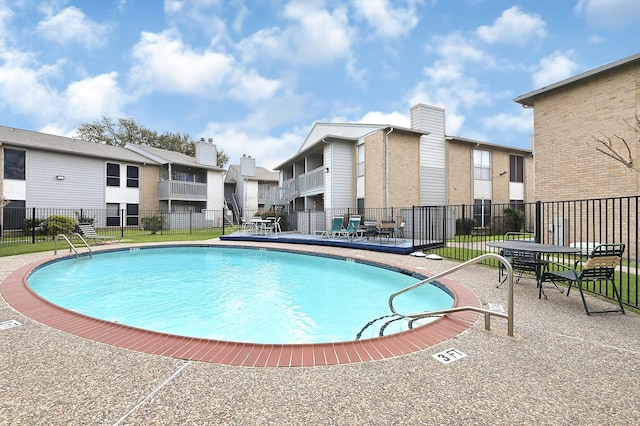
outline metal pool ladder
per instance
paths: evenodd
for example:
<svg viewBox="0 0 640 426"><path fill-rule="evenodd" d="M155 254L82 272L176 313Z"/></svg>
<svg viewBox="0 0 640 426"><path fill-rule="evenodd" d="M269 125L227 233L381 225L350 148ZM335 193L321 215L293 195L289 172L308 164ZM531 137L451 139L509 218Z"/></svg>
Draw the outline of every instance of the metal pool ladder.
<svg viewBox="0 0 640 426"><path fill-rule="evenodd" d="M510 262L502 256L494 253L488 253L477 257L419 282L394 293L389 298L389 306L392 312L397 315L409 318L422 318L430 316L462 311L472 311L484 314L485 322L485 329L490 331L490 316L495 316L507 319L507 335L513 337L513 271ZM506 313L472 306L461 306L438 310L428 311L418 313L402 314L398 313L392 304L395 297L416 288L432 282L447 275L487 259L488 258L495 258L503 265L507 272L508 292L507 299L508 305Z"/></svg>
<svg viewBox="0 0 640 426"><path fill-rule="evenodd" d="M77 260L78 256L78 252L75 246L65 234L58 234L54 239L54 254L57 254L57 242L60 236L68 243L70 252L73 251ZM73 233L72 236L77 236L87 248L91 258L92 256L92 250L87 242L80 233Z"/></svg>

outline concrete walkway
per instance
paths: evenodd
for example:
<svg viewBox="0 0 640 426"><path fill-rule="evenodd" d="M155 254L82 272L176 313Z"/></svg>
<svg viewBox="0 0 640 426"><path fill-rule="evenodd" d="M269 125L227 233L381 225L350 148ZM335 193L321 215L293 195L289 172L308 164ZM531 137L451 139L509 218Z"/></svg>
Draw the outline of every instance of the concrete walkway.
<svg viewBox="0 0 640 426"><path fill-rule="evenodd" d="M538 300L534 279L524 279L515 286L515 337L506 336L506 321L494 318L491 331L485 331L482 316L471 329L444 343L413 354L375 362L311 368L241 368L173 359L134 352L89 341L42 325L24 317L0 299L0 321L16 320L23 325L0 331L0 424L57 425L181 425L185 424L278 425L412 425L473 424L479 425L534 424L565 425L640 424L640 400L636 384L640 369L640 316L633 313L586 316L578 292L568 297L551 288L547 290L548 300ZM434 275L457 263L351 249L283 245L288 249L335 253L353 257L366 257ZM497 270L475 266L449 276L473 290L483 303L499 303L506 307L506 287L496 288ZM0 281L21 265L54 255L45 253L0 258ZM467 355L447 365L432 358L435 353L452 348ZM605 303L593 298L589 301L596 306Z"/></svg>

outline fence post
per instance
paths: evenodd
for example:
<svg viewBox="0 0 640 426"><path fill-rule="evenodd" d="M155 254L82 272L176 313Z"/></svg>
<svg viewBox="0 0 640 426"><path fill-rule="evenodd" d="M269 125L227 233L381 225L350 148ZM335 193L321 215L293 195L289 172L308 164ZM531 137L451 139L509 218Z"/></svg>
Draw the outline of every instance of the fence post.
<svg viewBox="0 0 640 426"><path fill-rule="evenodd" d="M542 205L540 200L536 201L535 214L536 215L535 222L535 242L539 243L541 242L542 232L541 226L542 222L541 211L542 213Z"/></svg>
<svg viewBox="0 0 640 426"><path fill-rule="evenodd" d="M32 209L32 223L31 232L32 240L32 244L35 244L36 242L36 220L35 222L36 216L36 209L34 206Z"/></svg>
<svg viewBox="0 0 640 426"><path fill-rule="evenodd" d="M192 235L192 218L193 212L191 209L189 212L189 234Z"/></svg>
<svg viewBox="0 0 640 426"><path fill-rule="evenodd" d="M223 207L222 214L222 235L225 235L225 224L226 220L225 211ZM214 221L213 219L214 228L215 230L215 210L214 212Z"/></svg>

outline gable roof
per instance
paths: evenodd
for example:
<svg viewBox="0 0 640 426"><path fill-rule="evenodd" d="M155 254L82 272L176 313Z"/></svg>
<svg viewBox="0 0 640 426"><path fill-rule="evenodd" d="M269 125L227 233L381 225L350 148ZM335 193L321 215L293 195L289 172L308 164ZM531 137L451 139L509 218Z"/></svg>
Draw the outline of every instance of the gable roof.
<svg viewBox="0 0 640 426"><path fill-rule="evenodd" d="M357 142L358 140L375 132L385 129L395 129L422 135L427 135L431 132L387 124L383 125L377 124L349 123L328 123L316 122L302 144L297 153L273 169L278 170L295 161L314 149L327 140L336 140Z"/></svg>
<svg viewBox="0 0 640 426"><path fill-rule="evenodd" d="M0 126L0 145L4 145L64 153L95 158L109 159L137 163L155 163L151 159L129 150L120 147L91 142L78 139L7 127L5 126Z"/></svg>
<svg viewBox="0 0 640 426"><path fill-rule="evenodd" d="M522 95L515 98L514 101L521 104L525 107L534 107L535 97L543 93L551 91L558 88L596 75L613 69L640 61L640 52L622 59L601 66L586 72L579 74L575 76L544 87Z"/></svg>
<svg viewBox="0 0 640 426"><path fill-rule="evenodd" d="M256 176L245 176L241 175L240 170L240 165L232 165L228 168L233 171L233 178L231 173L226 176L230 177L225 181L228 183L235 183L235 176L242 176L247 179L251 180L262 181L267 181L278 182L279 178L279 173L267 169L263 167L255 167Z"/></svg>
<svg viewBox="0 0 640 426"><path fill-rule="evenodd" d="M160 164L174 164L192 167L220 171L225 170L216 166L205 165L197 162L195 158L182 153L144 145L134 144L127 144L125 148L148 158Z"/></svg>

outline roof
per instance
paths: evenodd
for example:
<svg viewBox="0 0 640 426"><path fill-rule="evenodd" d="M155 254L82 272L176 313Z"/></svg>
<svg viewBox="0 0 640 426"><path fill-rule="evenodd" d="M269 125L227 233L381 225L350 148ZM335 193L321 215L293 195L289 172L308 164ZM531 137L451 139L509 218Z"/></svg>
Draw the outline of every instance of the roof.
<svg viewBox="0 0 640 426"><path fill-rule="evenodd" d="M467 144L477 145L480 147L488 147L493 149L497 149L514 152L519 152L525 154L533 154L533 150L529 149L515 147L504 145L497 144L486 142L470 139L460 137L446 136L445 139L450 142L459 142Z"/></svg>
<svg viewBox="0 0 640 426"><path fill-rule="evenodd" d="M213 170L224 171L221 167L206 165L197 162L195 158L179 152L152 147L146 145L132 144L127 144L126 148L135 152L136 152L161 164L174 164Z"/></svg>
<svg viewBox="0 0 640 426"><path fill-rule="evenodd" d="M554 90L558 88L596 75L619 67L628 65L638 61L640 61L640 53L638 53L608 64L606 64L586 72L579 74L575 76L544 87L522 95L515 98L514 101L521 104L526 107L534 107L535 97L541 94Z"/></svg>
<svg viewBox="0 0 640 426"><path fill-rule="evenodd" d="M395 129L421 135L426 135L431 132L387 124L341 123L328 123L316 122L307 136L305 140L296 154L274 168L275 170L279 170L295 161L314 149L329 139L355 142L364 137L375 132L385 129Z"/></svg>
<svg viewBox="0 0 640 426"><path fill-rule="evenodd" d="M136 163L155 163L149 158L124 148L120 147L86 141L78 139L13 128L4 126L0 126L0 144L70 154L95 158L111 159Z"/></svg>
<svg viewBox="0 0 640 426"><path fill-rule="evenodd" d="M262 181L270 181L277 182L279 179L279 173L267 169L263 167L255 167L256 176L244 176L245 178L253 180ZM225 182L230 183L235 183L235 175L241 176L240 169L240 165L232 165L228 168L234 171L234 177L231 177Z"/></svg>

